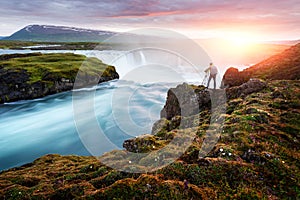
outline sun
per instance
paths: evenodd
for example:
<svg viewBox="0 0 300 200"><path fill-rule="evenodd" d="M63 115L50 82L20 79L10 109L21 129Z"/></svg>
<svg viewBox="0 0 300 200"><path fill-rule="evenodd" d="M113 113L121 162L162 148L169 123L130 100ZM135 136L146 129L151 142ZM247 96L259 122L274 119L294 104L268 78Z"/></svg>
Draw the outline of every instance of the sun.
<svg viewBox="0 0 300 200"><path fill-rule="evenodd" d="M251 53L256 51L259 46L258 47L259 42L258 37L257 37L252 33L253 34L243 33L233 33L235 34L228 35L225 39L223 45L226 47L227 51L232 53L233 55L238 56L250 55Z"/></svg>
<svg viewBox="0 0 300 200"><path fill-rule="evenodd" d="M239 48L241 47L246 48L255 44L259 41L259 35L255 32L242 32L236 31L238 32L231 32L226 34L225 37L228 41L230 46Z"/></svg>
<svg viewBox="0 0 300 200"><path fill-rule="evenodd" d="M238 37L230 39L233 44L233 45L240 46L245 46L251 44L251 41L247 38Z"/></svg>

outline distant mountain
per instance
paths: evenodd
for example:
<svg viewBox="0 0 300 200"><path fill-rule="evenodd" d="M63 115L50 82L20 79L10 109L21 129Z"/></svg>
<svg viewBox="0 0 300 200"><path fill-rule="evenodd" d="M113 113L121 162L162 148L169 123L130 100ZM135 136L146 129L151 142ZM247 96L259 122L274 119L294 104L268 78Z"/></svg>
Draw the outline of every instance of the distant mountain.
<svg viewBox="0 0 300 200"><path fill-rule="evenodd" d="M95 30L86 29L71 27L60 26L44 25L29 25L20 30L16 32L10 36L2 38L2 40L18 40L22 41L55 42L84 42L88 41L89 42L102 41L114 35L114 32Z"/></svg>

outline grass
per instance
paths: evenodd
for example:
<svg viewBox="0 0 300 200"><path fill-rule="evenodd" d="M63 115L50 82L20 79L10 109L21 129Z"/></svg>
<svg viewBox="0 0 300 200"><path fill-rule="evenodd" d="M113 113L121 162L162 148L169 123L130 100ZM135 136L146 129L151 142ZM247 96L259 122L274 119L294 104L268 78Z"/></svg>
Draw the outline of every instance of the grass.
<svg viewBox="0 0 300 200"><path fill-rule="evenodd" d="M27 54L6 54L0 55L0 86L2 89L0 97L0 103L9 102L27 99L33 99L43 97L47 95L71 90L75 88L83 88L103 82L115 79L119 77L114 67L103 63L102 61L94 57L88 57L81 55L70 53L51 53L47 54L37 53L31 53Z"/></svg>
<svg viewBox="0 0 300 200"><path fill-rule="evenodd" d="M17 72L21 70L25 70L30 76L29 82L27 83L31 84L39 81L60 80L63 78L74 82L79 69L83 72L90 76L99 76L101 73L104 76L108 76L115 71L114 67L106 65L96 58L91 57L87 57L83 55L79 55L70 53L55 53L47 54L36 53L32 54L29 54L25 57L17 57L4 60L0 60L0 65L6 70L12 70Z"/></svg>

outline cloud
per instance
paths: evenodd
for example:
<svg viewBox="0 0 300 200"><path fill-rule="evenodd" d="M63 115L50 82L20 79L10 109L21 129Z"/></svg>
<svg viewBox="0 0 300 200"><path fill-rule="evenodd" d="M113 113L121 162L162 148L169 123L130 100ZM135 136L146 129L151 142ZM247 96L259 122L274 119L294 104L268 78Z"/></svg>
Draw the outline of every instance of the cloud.
<svg viewBox="0 0 300 200"><path fill-rule="evenodd" d="M212 0L208 1L194 0L185 1L179 0L149 0L145 1L137 0L55 0L48 1L38 0L25 1L12 0L1 2L0 13L0 20L12 25L7 25L5 30L0 26L1 32L10 31L9 29L18 28L20 23L24 25L35 23L69 25L87 27L97 27L120 28L118 29L133 27L131 28L150 26L186 29L204 29L219 30L239 28L250 30L254 28L262 32L270 28L273 30L288 29L299 32L300 19L298 15L300 8L300 2L297 0L277 1L265 0L242 1L238 0Z"/></svg>

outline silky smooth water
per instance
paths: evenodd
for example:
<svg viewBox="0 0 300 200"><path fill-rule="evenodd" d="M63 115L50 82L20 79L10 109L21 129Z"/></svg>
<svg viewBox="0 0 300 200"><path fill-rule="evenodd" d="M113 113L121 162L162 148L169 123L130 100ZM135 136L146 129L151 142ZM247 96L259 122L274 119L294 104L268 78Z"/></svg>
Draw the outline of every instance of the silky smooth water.
<svg viewBox="0 0 300 200"><path fill-rule="evenodd" d="M55 153L65 155L71 154L80 155L91 155L80 139L80 134L76 128L76 121L74 121L73 92L69 91L53 95L38 99L14 102L0 105L0 170L6 169L24 164L30 162L43 155ZM110 141L114 143L116 148L122 149L122 144L124 140L139 135L151 132L152 125L159 117L160 111L164 105L168 88L175 85L158 83L146 84L123 80L113 80L115 81L106 82L92 88L86 88L81 90L82 98L90 93L94 96L94 115L98 121L98 125ZM100 53L98 52L96 56L103 60L110 60L121 52L113 51L105 51ZM83 113L76 118L87 119L84 125L88 130L90 127L90 113ZM27 50L0 50L0 54L17 53L28 53L33 51ZM97 145L100 150L99 154L112 150L107 148L100 141ZM91 51L76 51L75 53L89 55ZM75 52L73 51L40 51L44 53L59 52ZM123 58L117 65L121 65L125 62ZM126 61L126 64L132 66L134 63ZM124 67L121 71L125 74ZM120 66L116 66L118 72ZM145 62L144 58L140 61Z"/></svg>
<svg viewBox="0 0 300 200"><path fill-rule="evenodd" d="M81 141L78 133L76 129L73 113L72 92L65 92L39 99L26 101L22 101L0 105L0 169L5 169L30 162L43 155L53 153L63 154L90 155ZM144 85L120 80L116 80L101 84L96 87L94 102L95 102L95 108L94 112L100 126L105 134L117 147L122 148L122 144L124 140L142 134L151 132L151 127L154 121L159 119L159 113L163 106L166 98L167 88L159 84L146 84ZM124 119L133 121L136 126L132 126L132 130L129 126L124 128L116 121ZM128 98L129 104L125 110L122 104L111 104L120 97ZM102 153L112 149L101 149L101 144L99 144ZM86 89L84 93L94 92L95 91ZM143 132L138 132L137 126L142 128ZM89 127L88 120L85 127ZM83 114L82 118L88 117Z"/></svg>

